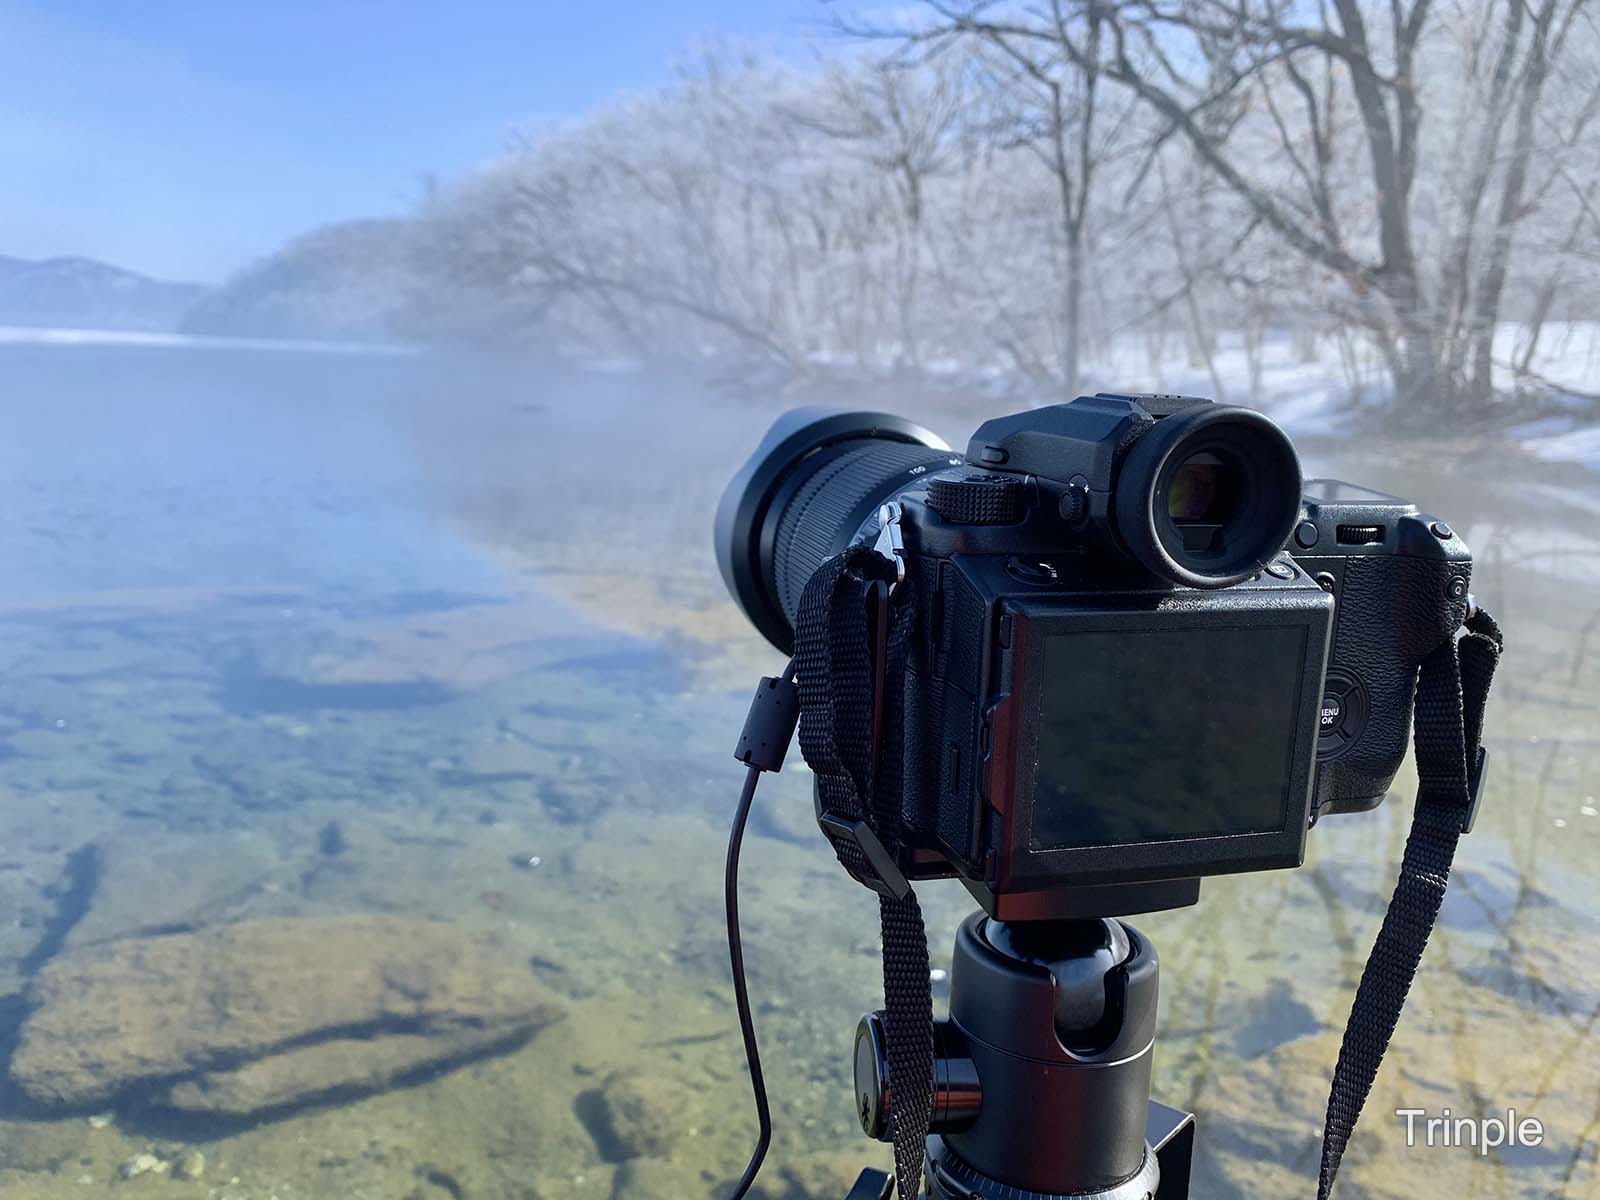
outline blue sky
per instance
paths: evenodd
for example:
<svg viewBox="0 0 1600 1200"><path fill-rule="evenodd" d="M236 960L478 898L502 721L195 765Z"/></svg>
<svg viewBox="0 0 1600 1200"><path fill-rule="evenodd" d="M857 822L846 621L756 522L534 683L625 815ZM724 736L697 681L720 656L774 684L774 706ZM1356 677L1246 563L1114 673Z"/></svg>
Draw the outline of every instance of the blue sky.
<svg viewBox="0 0 1600 1200"><path fill-rule="evenodd" d="M304 229L332 220L400 212L415 202L424 171L448 178L494 155L517 123L579 113L620 91L650 86L669 76L673 62L704 37L764 41L814 31L827 15L817 0L615 0L605 3L493 0L115 0L0 1L0 255L86 254L160 276L216 281Z"/></svg>

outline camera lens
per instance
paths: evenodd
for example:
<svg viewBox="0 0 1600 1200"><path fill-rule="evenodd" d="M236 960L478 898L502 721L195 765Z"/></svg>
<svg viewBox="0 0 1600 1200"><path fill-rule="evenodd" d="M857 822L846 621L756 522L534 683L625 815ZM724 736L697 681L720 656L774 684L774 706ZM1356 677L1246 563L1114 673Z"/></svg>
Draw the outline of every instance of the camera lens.
<svg viewBox="0 0 1600 1200"><path fill-rule="evenodd" d="M945 443L925 428L890 414L810 408L793 410L780 417L723 493L714 528L717 557L725 582L747 616L772 644L787 654L792 650L792 621L805 584L820 563L845 548L884 502L935 466L947 466L953 459Z"/></svg>
<svg viewBox="0 0 1600 1200"><path fill-rule="evenodd" d="M1181 585L1204 588L1228 587L1248 577L1281 549L1298 513L1301 473L1293 447L1279 428L1260 413L1241 408L1207 405L1181 411L1159 420L1128 450L1115 485L1115 527L1133 557L1155 573Z"/></svg>

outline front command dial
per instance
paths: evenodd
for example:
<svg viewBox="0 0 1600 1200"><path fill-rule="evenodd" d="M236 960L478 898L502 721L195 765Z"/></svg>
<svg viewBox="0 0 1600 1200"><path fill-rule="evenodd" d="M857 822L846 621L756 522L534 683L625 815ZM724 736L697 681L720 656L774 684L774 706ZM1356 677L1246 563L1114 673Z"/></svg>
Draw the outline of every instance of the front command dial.
<svg viewBox="0 0 1600 1200"><path fill-rule="evenodd" d="M1021 479L1004 475L975 473L955 478L942 478L931 481L928 488L927 505L945 521L964 525L1002 525L1013 524L1022 518L1025 505L1025 488Z"/></svg>

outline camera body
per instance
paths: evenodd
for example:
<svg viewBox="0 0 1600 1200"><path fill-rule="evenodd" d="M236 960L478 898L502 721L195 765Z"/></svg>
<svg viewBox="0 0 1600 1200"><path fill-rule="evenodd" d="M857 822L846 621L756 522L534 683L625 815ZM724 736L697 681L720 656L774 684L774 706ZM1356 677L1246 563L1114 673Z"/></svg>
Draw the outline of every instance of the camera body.
<svg viewBox="0 0 1600 1200"><path fill-rule="evenodd" d="M1192 904L1202 875L1297 866L1318 812L1367 809L1380 801L1404 755L1417 664L1464 620L1468 555L1454 533L1401 500L1325 480L1304 491L1290 442L1261 414L1192 397L1101 395L986 421L958 457L924 429L881 414L793 413L780 420L729 489L718 515L718 555L731 589L766 636L787 651L800 594L815 567L856 540L898 546L917 609L905 669L904 745L882 750L901 754L901 869L911 878L957 874L990 913L1003 919L1108 915Z"/></svg>
<svg viewBox="0 0 1600 1200"><path fill-rule="evenodd" d="M1418 667L1432 649L1455 634L1466 618L1472 561L1467 546L1446 522L1422 512L1412 502L1338 480L1315 479L1305 482L1301 513L1287 547L1300 567L1336 598L1334 639L1324 683L1314 796L1316 814L1367 811L1382 801L1407 750Z"/></svg>

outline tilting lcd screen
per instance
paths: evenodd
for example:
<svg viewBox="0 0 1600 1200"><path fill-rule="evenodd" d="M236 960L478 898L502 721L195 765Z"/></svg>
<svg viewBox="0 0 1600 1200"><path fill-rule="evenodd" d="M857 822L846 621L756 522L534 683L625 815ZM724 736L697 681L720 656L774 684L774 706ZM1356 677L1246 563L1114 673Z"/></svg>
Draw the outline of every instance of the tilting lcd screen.
<svg viewBox="0 0 1600 1200"><path fill-rule="evenodd" d="M1268 627L1252 629L1089 631L1052 636L1045 640L1031 839L1036 851L1127 844L1217 835L1282 831L1286 820L1289 781L1305 651L1303 627Z"/></svg>

